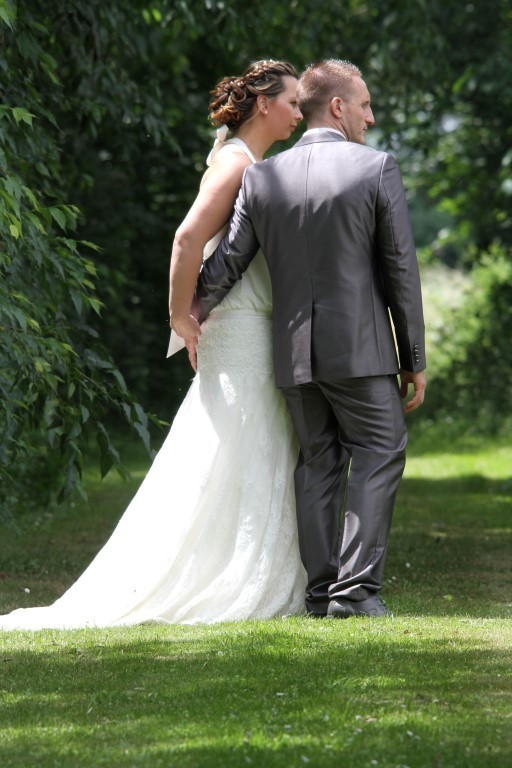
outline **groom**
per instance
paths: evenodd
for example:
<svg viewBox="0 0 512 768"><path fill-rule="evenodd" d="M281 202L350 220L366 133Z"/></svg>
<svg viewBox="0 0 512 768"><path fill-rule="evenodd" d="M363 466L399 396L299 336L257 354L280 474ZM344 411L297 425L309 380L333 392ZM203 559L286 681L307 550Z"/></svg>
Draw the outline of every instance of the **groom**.
<svg viewBox="0 0 512 768"><path fill-rule="evenodd" d="M364 146L366 130L374 124L369 92L358 68L347 62L326 59L309 66L299 80L298 100L309 129L292 149L247 168L228 233L212 257L205 262L198 285L202 321L247 268L260 245L268 263L273 289L274 361L277 386L283 390L301 447L295 478L300 553L307 572L306 609L317 617L384 616L390 613L379 597L395 495L404 469L407 434L403 416L422 404L425 386L424 327L419 272L401 177L392 156ZM414 389L413 397L402 407L410 383Z"/></svg>

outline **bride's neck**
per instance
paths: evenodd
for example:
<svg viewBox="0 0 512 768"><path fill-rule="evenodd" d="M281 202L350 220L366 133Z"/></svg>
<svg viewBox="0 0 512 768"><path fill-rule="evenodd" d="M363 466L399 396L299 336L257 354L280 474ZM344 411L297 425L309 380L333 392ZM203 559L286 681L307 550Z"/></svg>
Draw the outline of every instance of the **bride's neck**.
<svg viewBox="0 0 512 768"><path fill-rule="evenodd" d="M243 141L251 151L257 161L263 160L264 155L273 143L272 140L265 136L261 128L256 125L242 125L235 134L235 136Z"/></svg>

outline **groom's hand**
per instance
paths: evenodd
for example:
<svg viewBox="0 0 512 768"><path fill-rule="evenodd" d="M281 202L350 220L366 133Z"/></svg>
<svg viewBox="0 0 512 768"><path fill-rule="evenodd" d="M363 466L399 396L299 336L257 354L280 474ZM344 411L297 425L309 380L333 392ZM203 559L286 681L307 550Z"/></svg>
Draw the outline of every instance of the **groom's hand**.
<svg viewBox="0 0 512 768"><path fill-rule="evenodd" d="M170 326L175 332L179 336L183 339L188 352L190 363L195 372L197 369L197 357L196 350L199 337L201 334L201 328L196 318L191 315L180 317L173 317L170 322Z"/></svg>
<svg viewBox="0 0 512 768"><path fill-rule="evenodd" d="M411 412L417 408L423 403L424 399L426 384L426 380L424 371L416 372L401 370L400 375L401 384L400 389L400 394L403 400L407 396L408 392L409 384L413 384L414 393L411 399L405 404L404 409L405 413Z"/></svg>

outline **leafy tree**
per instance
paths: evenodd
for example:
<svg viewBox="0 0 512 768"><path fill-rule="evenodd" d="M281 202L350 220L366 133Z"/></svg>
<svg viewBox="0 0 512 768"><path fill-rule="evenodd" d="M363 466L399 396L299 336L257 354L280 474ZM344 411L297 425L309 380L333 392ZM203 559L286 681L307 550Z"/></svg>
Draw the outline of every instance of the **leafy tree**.
<svg viewBox="0 0 512 768"><path fill-rule="evenodd" d="M404 167L418 188L424 189L454 220L457 226L450 243L457 242L460 259L469 265L496 240L510 247L512 238L510 166L512 162L511 142L512 83L509 52L512 45L512 3L508 0L491 0L485 3L468 3L458 0L448 3L438 0L427 3L411 3L389 0L378 4L379 11L376 20L379 31L372 43L368 64L376 76L377 94L383 93L380 122L383 133L405 161Z"/></svg>
<svg viewBox="0 0 512 768"><path fill-rule="evenodd" d="M68 191L61 148L62 131L55 114L55 104L63 98L56 59L47 51L51 33L38 16L25 12L17 16L15 3L3 0L0 6L0 35L4 53L0 61L2 76L0 117L0 327L2 342L0 349L0 395L3 405L0 417L0 514L5 518L22 497L35 486L47 496L57 484L62 499L75 488L83 492L80 476L85 436L93 434L99 443L102 475L113 465L122 470L119 454L112 443L105 421L113 410L121 413L149 446L148 418L129 390L88 319L91 311L99 314L101 307L95 284L97 269L91 257L98 248L73 236L80 215L75 205L65 203Z"/></svg>

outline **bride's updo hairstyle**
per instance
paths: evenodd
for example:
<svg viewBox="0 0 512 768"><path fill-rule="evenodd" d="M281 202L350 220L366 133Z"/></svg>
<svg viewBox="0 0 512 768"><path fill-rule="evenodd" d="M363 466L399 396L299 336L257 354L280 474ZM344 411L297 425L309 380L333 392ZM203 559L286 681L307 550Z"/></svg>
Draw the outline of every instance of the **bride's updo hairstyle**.
<svg viewBox="0 0 512 768"><path fill-rule="evenodd" d="M270 97L275 97L285 89L282 77L289 76L297 78L297 73L293 66L286 62L270 60L259 60L250 65L240 77L224 77L211 92L212 99L209 105L209 114L212 124L217 127L225 125L232 131L236 131L249 117L259 95Z"/></svg>

